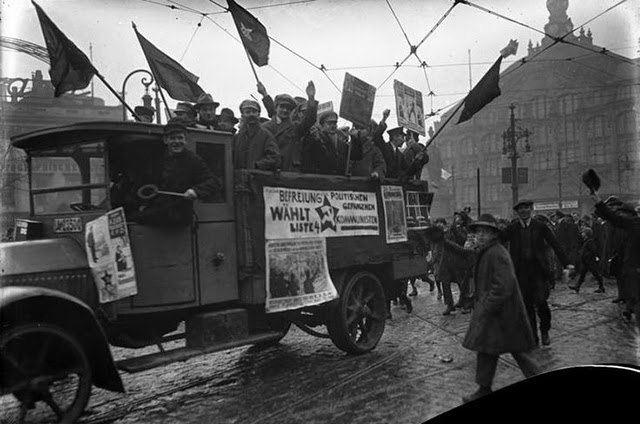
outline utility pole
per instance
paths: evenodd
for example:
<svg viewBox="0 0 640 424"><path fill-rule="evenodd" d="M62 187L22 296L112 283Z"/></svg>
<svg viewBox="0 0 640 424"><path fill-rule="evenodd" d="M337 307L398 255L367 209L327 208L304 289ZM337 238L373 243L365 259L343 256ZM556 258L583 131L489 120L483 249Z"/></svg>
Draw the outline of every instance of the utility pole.
<svg viewBox="0 0 640 424"><path fill-rule="evenodd" d="M503 143L503 149L502 153L508 157L511 161L511 172L512 204L515 205L518 200L518 169L517 164L520 157L517 148L517 142L521 139L525 139L525 153L531 152L531 148L529 144L529 137L532 133L528 129L524 129L517 126L514 111L516 107L513 103L509 105L510 113L510 126L502 133Z"/></svg>
<svg viewBox="0 0 640 424"><path fill-rule="evenodd" d="M456 207L457 203L456 192L455 171L455 165L451 165L451 173L452 191L453 203L452 201L454 211L458 210L457 209Z"/></svg>

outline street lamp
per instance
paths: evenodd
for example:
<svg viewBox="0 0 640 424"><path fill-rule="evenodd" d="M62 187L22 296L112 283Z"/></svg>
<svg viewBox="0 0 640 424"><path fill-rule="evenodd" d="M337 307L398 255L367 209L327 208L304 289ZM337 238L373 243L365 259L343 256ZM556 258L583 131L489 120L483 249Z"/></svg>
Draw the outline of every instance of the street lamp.
<svg viewBox="0 0 640 424"><path fill-rule="evenodd" d="M529 136L533 133L527 129L524 129L516 125L516 121L514 111L516 106L513 104L509 104L510 114L510 126L502 133L503 143L502 154L508 157L511 161L511 171L512 179L511 183L512 193L512 204L515 205L518 200L518 175L517 160L521 157L517 149L517 143L520 139L524 139L525 143L524 148L524 152L527 153L531 152L531 147L529 143Z"/></svg>
<svg viewBox="0 0 640 424"><path fill-rule="evenodd" d="M141 82L145 87L145 95L148 95L148 88L154 81L153 75L148 71L144 69L138 69L129 73L125 78L122 85L122 94L123 104L122 108L123 114L123 121L126 121L127 117L126 109L125 105L126 99L126 95L125 88L128 81L130 77L137 73L144 73L149 76L150 80L147 80L146 76L141 78Z"/></svg>

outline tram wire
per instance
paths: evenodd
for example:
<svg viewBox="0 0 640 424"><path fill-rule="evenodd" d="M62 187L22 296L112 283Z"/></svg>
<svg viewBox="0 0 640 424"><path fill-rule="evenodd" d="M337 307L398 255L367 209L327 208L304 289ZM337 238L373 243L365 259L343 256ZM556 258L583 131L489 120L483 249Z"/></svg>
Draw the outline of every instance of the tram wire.
<svg viewBox="0 0 640 424"><path fill-rule="evenodd" d="M206 16L204 14L196 26L196 28L193 33L181 57L180 56L180 60L181 62L184 58L194 39L196 34L201 27L202 23Z"/></svg>

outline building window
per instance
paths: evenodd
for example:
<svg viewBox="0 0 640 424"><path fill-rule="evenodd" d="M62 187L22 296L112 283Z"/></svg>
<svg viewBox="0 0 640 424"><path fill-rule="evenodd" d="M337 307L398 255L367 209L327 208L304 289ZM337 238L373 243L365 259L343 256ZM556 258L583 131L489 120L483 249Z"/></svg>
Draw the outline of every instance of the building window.
<svg viewBox="0 0 640 424"><path fill-rule="evenodd" d="M616 128L618 134L629 134L634 132L636 124L635 125L636 117L634 111L627 111L618 115L616 119L617 123Z"/></svg>

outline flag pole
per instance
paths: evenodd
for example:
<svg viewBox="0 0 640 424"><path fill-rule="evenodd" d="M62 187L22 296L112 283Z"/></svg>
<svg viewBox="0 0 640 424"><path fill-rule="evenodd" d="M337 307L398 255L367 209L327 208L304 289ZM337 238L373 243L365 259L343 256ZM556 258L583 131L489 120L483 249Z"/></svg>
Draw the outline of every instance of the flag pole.
<svg viewBox="0 0 640 424"><path fill-rule="evenodd" d="M95 67L91 64L96 75L104 84L118 99L129 111L137 121L141 121L140 117L136 114L134 110L129 106L121 96L106 80Z"/></svg>
<svg viewBox="0 0 640 424"><path fill-rule="evenodd" d="M427 143L426 142L425 148L428 148L429 146L442 131L444 128L464 104L468 96L466 96L459 104L447 119L440 127Z"/></svg>
<svg viewBox="0 0 640 424"><path fill-rule="evenodd" d="M260 83L253 61L250 56L249 53L245 47L245 52L249 61L251 68L255 77L257 83Z"/></svg>
<svg viewBox="0 0 640 424"><path fill-rule="evenodd" d="M170 119L173 117L163 92L162 88L158 82L159 81L154 71L153 67L149 62L149 67L153 76L154 80L156 81L156 85L157 87L163 102L165 106L166 111L169 118ZM132 26L138 37L139 34L137 28L134 22L132 20ZM158 112L158 117L159 115L159 110Z"/></svg>

